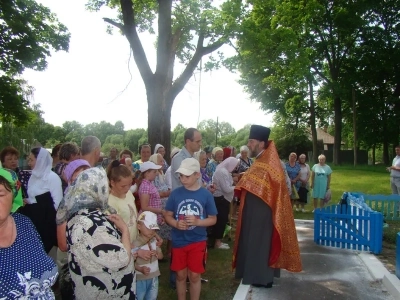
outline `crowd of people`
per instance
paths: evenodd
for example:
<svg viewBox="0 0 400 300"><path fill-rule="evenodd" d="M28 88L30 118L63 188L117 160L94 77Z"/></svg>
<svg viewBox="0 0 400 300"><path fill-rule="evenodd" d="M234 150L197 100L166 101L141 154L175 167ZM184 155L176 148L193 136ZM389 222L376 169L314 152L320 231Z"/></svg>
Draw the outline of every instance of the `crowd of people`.
<svg viewBox="0 0 400 300"><path fill-rule="evenodd" d="M233 203L237 203L239 212L233 254L233 265L236 269L235 278L242 278L244 284L266 287L272 287L274 277L278 277L281 267L294 272L302 270L293 219L292 209L304 211L304 206L312 196L315 209L319 198L321 208L324 204L325 191L329 189L331 169L325 163L325 157L321 155L318 163L310 169L303 154L291 153L286 164L280 160L273 142L269 140L269 128L252 125L248 144L241 146L238 155L233 147L202 147L201 132L194 128L186 129L183 149L171 149L171 165L166 161L164 145L158 144L153 148L147 143L139 147L140 160L134 161L134 154L128 148L119 152L115 147L111 149L108 157L101 159L101 143L97 137L89 136L83 139L80 146L69 142L55 146L52 152L40 147L31 149L28 159L29 170L18 168L19 154L14 147L6 147L1 151L0 188L0 279L4 285L0 287L0 298L25 297L38 294L43 299L54 299L52 286L57 283L62 299L157 299L159 270L158 261L170 261L170 286L176 289L179 300L186 299L188 281L191 299L200 299L201 283L208 247L220 250L231 249L223 239L232 209ZM57 247L56 264L48 255L53 247Z"/></svg>

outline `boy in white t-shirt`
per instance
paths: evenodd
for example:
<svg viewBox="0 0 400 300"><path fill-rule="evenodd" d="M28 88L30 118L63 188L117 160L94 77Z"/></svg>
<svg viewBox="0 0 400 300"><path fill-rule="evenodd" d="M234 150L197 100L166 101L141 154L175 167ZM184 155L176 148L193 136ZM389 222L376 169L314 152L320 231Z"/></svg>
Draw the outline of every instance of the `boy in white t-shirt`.
<svg viewBox="0 0 400 300"><path fill-rule="evenodd" d="M158 277L160 273L158 264L158 260L164 258L161 249L156 245L155 230L159 228L157 222L157 215L149 211L143 211L138 217L138 228L139 234L137 238L133 243L133 247L132 252L135 252L141 249L144 250L150 250L151 254L150 259L147 260L137 257L135 264L137 278L136 287L136 295L138 300L144 300L157 299L158 291Z"/></svg>

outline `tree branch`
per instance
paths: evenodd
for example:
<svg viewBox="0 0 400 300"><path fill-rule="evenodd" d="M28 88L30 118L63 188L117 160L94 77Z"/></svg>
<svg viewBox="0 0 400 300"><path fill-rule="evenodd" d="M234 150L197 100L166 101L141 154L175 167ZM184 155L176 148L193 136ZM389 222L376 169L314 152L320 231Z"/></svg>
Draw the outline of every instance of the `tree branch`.
<svg viewBox="0 0 400 300"><path fill-rule="evenodd" d="M219 40L212 44L208 46L203 48L203 55L206 55L211 53L219 48L226 43L226 39L224 38L220 38Z"/></svg>
<svg viewBox="0 0 400 300"><path fill-rule="evenodd" d="M331 84L331 80L328 79L330 78L328 78L321 72L320 72L316 66L312 65L311 67L317 75L321 77L323 79L329 84Z"/></svg>
<svg viewBox="0 0 400 300"><path fill-rule="evenodd" d="M325 56L328 62L329 67L331 68L333 67L332 60L327 47L325 38L324 37L320 29L316 26L315 25L315 30L320 38L323 45L323 51L325 52Z"/></svg>
<svg viewBox="0 0 400 300"><path fill-rule="evenodd" d="M192 58L187 65L185 69L179 77L175 81L172 87L169 92L168 97L167 96L168 101L173 101L178 94L182 91L184 87L191 77L197 66L203 56L209 54L214 51L221 47L225 42L225 38L220 38L219 40L212 44L206 47L203 46L204 38L204 34L200 32L198 39L197 47L195 52Z"/></svg>
<svg viewBox="0 0 400 300"><path fill-rule="evenodd" d="M124 31L123 24L120 23L113 20L109 18L103 18L103 19L105 22L110 24L116 27L121 30L123 34L126 34L122 31Z"/></svg>
<svg viewBox="0 0 400 300"><path fill-rule="evenodd" d="M152 72L149 64L143 47L140 40L136 29L135 18L132 0L120 0L121 9L123 18L123 30L128 40L132 50L134 59L144 82L146 88L150 88L154 74Z"/></svg>

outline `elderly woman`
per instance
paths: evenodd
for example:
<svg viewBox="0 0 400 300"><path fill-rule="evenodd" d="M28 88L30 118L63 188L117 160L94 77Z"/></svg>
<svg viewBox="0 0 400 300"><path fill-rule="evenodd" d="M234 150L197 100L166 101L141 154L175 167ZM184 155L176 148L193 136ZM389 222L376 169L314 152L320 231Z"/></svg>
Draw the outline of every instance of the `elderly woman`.
<svg viewBox="0 0 400 300"><path fill-rule="evenodd" d="M200 171L202 176L201 178L203 187L207 187L206 188L212 183L212 177L209 177L206 170L207 162L207 156L206 152L202 150L196 153L196 158L198 159L200 166Z"/></svg>
<svg viewBox="0 0 400 300"><path fill-rule="evenodd" d="M239 164L237 169L238 173L241 173L247 171L248 167L249 169L252 164L252 162L251 158L248 157L249 153L249 148L245 145L241 147L240 146L240 151Z"/></svg>
<svg viewBox="0 0 400 300"><path fill-rule="evenodd" d="M298 191L299 197L298 201L296 203L296 211L299 211L299 206L301 206L301 211L305 213L305 211L304 207L307 203L310 187L309 180L311 175L311 171L309 166L306 162L306 155L302 153L299 157L299 162L298 160L301 169L300 172L300 177L298 182L300 182L300 186Z"/></svg>
<svg viewBox="0 0 400 300"><path fill-rule="evenodd" d="M312 195L314 207L313 213L317 207L318 198L320 201L320 208L324 207L324 198L327 191L330 187L332 169L326 164L326 157L322 154L318 156L319 163L312 166L311 183L311 187L313 190Z"/></svg>
<svg viewBox="0 0 400 300"><path fill-rule="evenodd" d="M23 170L19 169L18 165L19 155L19 151L15 148L11 146L7 146L1 151L0 155L1 163L3 168L8 169L14 171L17 175L22 188L22 199L27 198L27 187L29 179L31 174L30 171ZM20 207L23 205L23 201L19 202L19 199L14 201L12 210L14 213L16 206Z"/></svg>
<svg viewBox="0 0 400 300"><path fill-rule="evenodd" d="M2 167L8 169L12 170L17 173L19 172L18 166L19 152L16 148L9 146L7 146L1 151L0 156Z"/></svg>
<svg viewBox="0 0 400 300"><path fill-rule="evenodd" d="M162 156L163 162L162 169L164 173L166 172L169 166L165 159L164 160L165 152L165 148L164 146L160 144L156 144L154 151L154 154L160 154Z"/></svg>
<svg viewBox="0 0 400 300"><path fill-rule="evenodd" d="M58 274L57 267L52 259L48 256L44 250L38 234L30 220L24 216L18 213L10 214L11 209L14 197L18 194L18 185L13 181L9 181L0 175L0 277L1 284L0 293L0 299L56 299L51 287L55 284Z"/></svg>
<svg viewBox="0 0 400 300"><path fill-rule="evenodd" d="M56 211L63 197L63 194L61 180L59 176L51 170L52 166L52 159L49 152L43 148L33 148L29 156L28 163L32 170L32 174L28 183L28 195L27 204L22 208L21 212L30 218L42 239L45 250L47 253L51 250L53 246L57 246L56 221Z"/></svg>
<svg viewBox="0 0 400 300"><path fill-rule="evenodd" d="M212 230L212 235L215 239L215 243L214 247L217 249L229 249L229 245L222 243L221 239L222 240L226 224L227 224L229 217L230 204L233 199L234 195L234 183L232 173L238 165L238 160L234 157L229 157L218 165L214 174L213 179L213 183L215 183L216 189L214 193L214 198L216 206L218 212L218 216L217 221Z"/></svg>
<svg viewBox="0 0 400 300"><path fill-rule="evenodd" d="M145 162L149 161L149 159L151 155L151 145L147 143L145 143L141 145L140 144L139 149L140 159L134 162L140 164L141 164Z"/></svg>
<svg viewBox="0 0 400 300"><path fill-rule="evenodd" d="M18 160L19 154L18 150L13 147L5 147L1 152L0 156L2 164L2 169L0 169L0 175L4 176L8 176L6 177L7 179L9 175L10 176L16 180L18 180ZM13 204L11 211L12 212L17 211L21 206L22 208L23 204L22 189L19 190L19 195L14 199Z"/></svg>
<svg viewBox="0 0 400 300"><path fill-rule="evenodd" d="M224 153L222 148L220 147L214 147L212 151L212 158L208 163L206 167L207 175L212 178L217 166L223 161L223 157Z"/></svg>
<svg viewBox="0 0 400 300"><path fill-rule="evenodd" d="M285 163L285 167L288 175L291 181L292 191L290 199L291 197L292 208L294 205L295 200L298 200L298 197L296 197L299 186L300 172L301 168L298 162L297 161L297 157L296 153L292 152L289 156L289 161Z"/></svg>
<svg viewBox="0 0 400 300"><path fill-rule="evenodd" d="M115 214L115 210L108 206L108 183L107 176L104 170L99 168L91 168L80 173L74 182L72 182L65 197L65 217L67 221L66 232L68 248L68 258L70 273L76 299L135 299L135 291L133 261L131 257L131 247L128 227L121 216Z"/></svg>

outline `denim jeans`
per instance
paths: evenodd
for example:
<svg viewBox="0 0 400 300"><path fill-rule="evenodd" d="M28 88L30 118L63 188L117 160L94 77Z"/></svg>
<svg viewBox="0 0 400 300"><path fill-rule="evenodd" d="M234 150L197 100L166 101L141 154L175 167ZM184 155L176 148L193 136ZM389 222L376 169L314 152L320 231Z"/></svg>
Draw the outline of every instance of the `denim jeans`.
<svg viewBox="0 0 400 300"><path fill-rule="evenodd" d="M159 283L158 276L156 277L151 279L143 280L137 280L136 285L136 292L137 300L156 300L158 295L158 289Z"/></svg>

